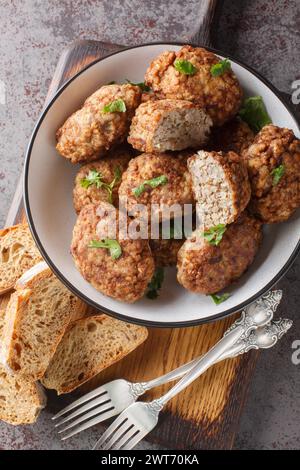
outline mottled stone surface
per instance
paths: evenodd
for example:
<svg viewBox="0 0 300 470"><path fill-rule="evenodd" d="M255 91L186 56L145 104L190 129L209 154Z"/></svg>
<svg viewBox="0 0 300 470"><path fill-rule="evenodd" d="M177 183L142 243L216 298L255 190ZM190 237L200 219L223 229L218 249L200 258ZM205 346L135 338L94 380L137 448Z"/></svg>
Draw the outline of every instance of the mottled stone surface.
<svg viewBox="0 0 300 470"><path fill-rule="evenodd" d="M201 7L201 0L181 1L166 2L130 0L126 1L74 0L22 0L0 0L0 27L1 43L0 66L0 226L4 223L6 214L22 168L24 150L36 119L41 109L58 58L63 48L75 39L94 39L131 45L149 41L187 40L197 34L197 16ZM251 385L249 398L244 411L236 444L237 448L300 448L300 365L296 366L291 361L293 340L300 339L299 291L300 259L278 285L284 290L284 297L279 313L295 320L295 325L277 347L262 354ZM214 45L226 53L235 55L262 73L278 88L290 93L292 81L300 78L300 3L296 0L225 0L218 23L213 35ZM64 444L60 443L50 423L50 411L46 410L42 415L37 425L16 428L0 423L0 449L23 449L90 448L99 433L99 429L94 429ZM151 448L146 442L143 448Z"/></svg>

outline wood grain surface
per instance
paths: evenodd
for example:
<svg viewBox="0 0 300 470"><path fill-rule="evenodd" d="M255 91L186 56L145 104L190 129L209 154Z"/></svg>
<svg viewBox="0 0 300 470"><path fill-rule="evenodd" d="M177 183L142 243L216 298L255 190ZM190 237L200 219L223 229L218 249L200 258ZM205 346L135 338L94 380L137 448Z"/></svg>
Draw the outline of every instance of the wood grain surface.
<svg viewBox="0 0 300 470"><path fill-rule="evenodd" d="M258 356L255 351L237 358L225 361L209 370L193 384L170 402L162 413L159 424L149 436L150 440L170 449L227 449L232 448L252 373ZM164 373L204 353L218 340L236 317L231 317L224 320L192 328L165 329L151 328L146 342L129 356L100 374L79 389L78 393L83 393L109 380L122 377L134 381L145 381ZM63 52L56 69L49 91L46 102L61 85L89 63L109 53L119 50L121 46L93 41L77 41ZM7 226L25 219L22 201L21 183L16 192L7 220ZM167 385L148 392L146 398L152 399L165 392L171 385ZM56 409L62 406L62 398L58 399L50 392L50 408ZM3 296L0 302L0 308L4 308L10 296ZM205 20L209 26L213 11L209 8L209 17ZM209 27L208 25L203 37L208 38ZM92 315L94 310L82 304ZM216 2L205 2L211 7Z"/></svg>

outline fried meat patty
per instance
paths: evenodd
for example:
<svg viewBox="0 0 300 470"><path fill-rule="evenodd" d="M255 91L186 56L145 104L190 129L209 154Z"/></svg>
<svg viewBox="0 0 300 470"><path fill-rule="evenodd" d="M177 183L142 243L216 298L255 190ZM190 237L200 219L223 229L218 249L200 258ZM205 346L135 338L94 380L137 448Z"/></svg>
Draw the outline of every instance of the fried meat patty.
<svg viewBox="0 0 300 470"><path fill-rule="evenodd" d="M218 292L225 288L240 277L252 263L255 256L261 243L262 237L261 222L250 216L244 213L236 222L228 226L219 245L212 245L198 232L194 232L191 238L187 239L179 251L178 255L177 270L177 281L190 291L202 294L213 294Z"/></svg>
<svg viewBox="0 0 300 470"><path fill-rule="evenodd" d="M252 145L242 153L242 157L247 165L252 191L252 196L250 207L254 214L258 216L264 223L273 223L286 221L300 205L300 140L296 138L292 130L271 125L267 125L258 133Z"/></svg>
<svg viewBox="0 0 300 470"><path fill-rule="evenodd" d="M130 160L133 156L133 152L128 147L122 147L112 151L105 157L100 160L83 165L79 170L76 176L73 192L73 201L75 210L78 214L83 206L92 203L96 203L101 201L110 202L117 206L118 202L118 191L121 181L121 176L127 167ZM110 186L113 182L111 193L103 183Z"/></svg>
<svg viewBox="0 0 300 470"><path fill-rule="evenodd" d="M169 219L174 217L181 216L183 212L183 206L186 204L192 205L194 201L192 190L191 177L187 169L184 157L180 158L169 154L156 154L144 153L131 160L126 171L122 174L122 180L119 190L119 199L122 204L126 205L129 214L135 217L140 217L141 213L138 205L142 205L148 212L148 218L152 213L152 217L157 216L158 221ZM153 188L149 183L152 180L160 177L165 177L165 183ZM143 186L143 191L138 194L135 192ZM168 212L173 207L174 211Z"/></svg>
<svg viewBox="0 0 300 470"><path fill-rule="evenodd" d="M148 240L136 239L124 239L119 229L119 211L109 204L104 202L97 204L90 204L83 207L77 219L73 232L71 251L77 268L85 279L103 294L121 301L131 303L136 301L142 297L153 275L154 269L154 262L149 245ZM117 214L116 231L116 238L121 248L121 256L114 260L108 248L93 248L88 246L94 240L98 241L107 239L115 219ZM130 222L129 218L125 216L127 226Z"/></svg>
<svg viewBox="0 0 300 470"><path fill-rule="evenodd" d="M188 159L188 168L192 176L193 188L195 198L197 202L197 213L206 228L214 227L219 224L229 224L235 221L244 210L250 199L251 192L246 165L245 165L240 156L233 152L212 152L200 151Z"/></svg>
<svg viewBox="0 0 300 470"><path fill-rule="evenodd" d="M73 163L84 162L95 160L105 155L113 146L122 142L126 139L132 117L141 100L141 91L140 87L129 84L123 85L109 85L103 86L89 97L84 103L81 109L71 115L57 132L57 150L64 157L68 159ZM121 108L116 107L113 111L115 101L118 101L120 107L125 103L125 111L116 110ZM104 107L110 105L111 113Z"/></svg>
<svg viewBox="0 0 300 470"><path fill-rule="evenodd" d="M149 101L140 105L137 109L131 124L128 142L136 149L143 152L153 152L178 151L191 147L201 148L207 142L212 124L211 118L208 115L201 107L188 101L167 99L163 100Z"/></svg>
<svg viewBox="0 0 300 470"><path fill-rule="evenodd" d="M236 77L230 67L221 74L217 76L213 76L211 72L211 67L220 62L221 59L211 52L203 48L186 45L181 48L178 52L170 51L166 51L162 53L152 61L145 75L145 83L150 86L157 95L161 98L166 98L193 101L206 109L213 121L214 125L221 125L235 116L240 107L243 94L241 87ZM187 61L193 65L196 69L193 74L188 74L182 73L175 68L177 61Z"/></svg>

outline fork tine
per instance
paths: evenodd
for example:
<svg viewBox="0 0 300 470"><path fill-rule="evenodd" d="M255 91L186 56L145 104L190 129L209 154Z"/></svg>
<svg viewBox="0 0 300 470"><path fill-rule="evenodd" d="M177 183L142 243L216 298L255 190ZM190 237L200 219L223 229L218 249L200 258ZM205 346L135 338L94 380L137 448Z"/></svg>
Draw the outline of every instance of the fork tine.
<svg viewBox="0 0 300 470"><path fill-rule="evenodd" d="M95 450L101 447L107 439L109 439L116 429L128 421L128 419L124 412L119 415L107 429L96 443L92 449L93 450Z"/></svg>
<svg viewBox="0 0 300 470"><path fill-rule="evenodd" d="M77 434L82 431L83 431L112 417L116 414L115 408L110 408L98 416L80 425L67 434L67 435L63 436L61 440L64 441Z"/></svg>
<svg viewBox="0 0 300 470"><path fill-rule="evenodd" d="M51 420L55 420L63 415L69 411L70 411L80 405L87 402L89 400L96 397L101 394L106 393L107 393L107 391L104 386L101 386L90 392L84 395L63 409L51 418L53 419Z"/></svg>
<svg viewBox="0 0 300 470"><path fill-rule="evenodd" d="M145 431L143 432L139 431L123 446L122 450L130 450L134 448L148 433Z"/></svg>
<svg viewBox="0 0 300 470"><path fill-rule="evenodd" d="M87 413L70 423L65 427L57 432L59 434L63 433L69 429L70 429L84 421L87 421L88 419L100 414L101 413L113 408L114 408L111 402L109 404L108 402L106 408L102 407L96 408Z"/></svg>
<svg viewBox="0 0 300 470"><path fill-rule="evenodd" d="M93 400L89 401L86 405L84 405L55 424L55 427L58 427L74 418L79 415L93 408L97 407L97 411L93 410L95 415L99 413L98 409L102 407L109 402L111 402L108 395L105 394L104 396L102 395Z"/></svg>
<svg viewBox="0 0 300 470"><path fill-rule="evenodd" d="M125 433L126 435L133 426L127 419L107 440L103 447L103 450L108 450L113 449L114 444L121 438L122 438Z"/></svg>
<svg viewBox="0 0 300 470"><path fill-rule="evenodd" d="M139 433L139 429L134 425L130 425L126 432L118 441L114 440L110 446L109 448L112 450L120 450L124 444L131 440L132 437ZM107 450L109 449L104 449Z"/></svg>

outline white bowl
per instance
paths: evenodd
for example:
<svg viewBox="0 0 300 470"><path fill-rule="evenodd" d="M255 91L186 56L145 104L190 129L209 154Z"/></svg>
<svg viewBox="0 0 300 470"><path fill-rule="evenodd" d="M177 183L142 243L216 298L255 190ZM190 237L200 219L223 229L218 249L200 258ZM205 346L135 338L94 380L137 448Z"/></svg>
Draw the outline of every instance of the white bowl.
<svg viewBox="0 0 300 470"><path fill-rule="evenodd" d="M176 282L176 268L166 269L164 285L157 300L143 299L134 304L128 304L117 301L103 295L86 282L76 269L70 253L70 243L76 218L72 202L73 181L78 168L59 155L55 148L55 133L68 116L80 107L84 100L100 86L114 80L121 83L126 78L135 82L143 81L145 71L152 59L166 49L178 50L181 45L167 44L150 44L131 48L110 55L93 63L75 76L59 90L43 112L32 135L26 158L24 176L24 200L29 223L34 237L45 259L62 281L77 295L95 307L109 314L125 320L155 326L190 326L217 319L241 309L273 286L286 271L294 260L299 250L300 219L299 212L286 223L265 226L264 241L254 262L245 275L228 290L232 295L227 301L219 305L215 305L210 297L194 294L187 291ZM299 137L299 128L295 119L275 89L254 71L230 58L233 69L247 95L261 95L275 125L291 128ZM221 57L220 52L214 51Z"/></svg>

